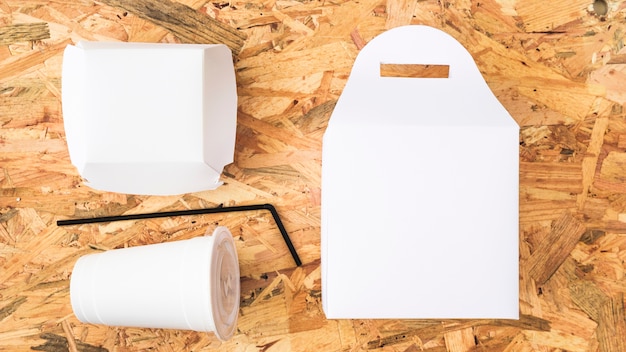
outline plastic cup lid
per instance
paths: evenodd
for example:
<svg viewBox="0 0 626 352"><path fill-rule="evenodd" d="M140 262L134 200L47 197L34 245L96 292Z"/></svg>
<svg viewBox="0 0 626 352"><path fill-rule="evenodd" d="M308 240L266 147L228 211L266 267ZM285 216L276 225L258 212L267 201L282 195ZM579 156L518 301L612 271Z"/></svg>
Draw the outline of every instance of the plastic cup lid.
<svg viewBox="0 0 626 352"><path fill-rule="evenodd" d="M211 304L216 336L222 340L227 340L232 337L236 329L240 299L240 273L238 259L232 236L226 227L217 227L213 233L214 240L213 247L210 283L211 283Z"/></svg>

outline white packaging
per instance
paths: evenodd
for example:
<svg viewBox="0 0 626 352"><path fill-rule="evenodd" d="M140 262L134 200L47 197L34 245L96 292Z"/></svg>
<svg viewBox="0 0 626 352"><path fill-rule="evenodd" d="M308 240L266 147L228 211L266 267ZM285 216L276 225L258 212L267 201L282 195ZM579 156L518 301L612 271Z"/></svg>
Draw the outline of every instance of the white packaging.
<svg viewBox="0 0 626 352"><path fill-rule="evenodd" d="M68 46L64 52L62 82L62 97L64 124L71 160L90 187L101 190L133 194L171 195L214 189L221 184L219 179L224 166L233 161L236 124L237 94L231 51L224 45L160 44L114 42L80 42L75 46Z"/></svg>
<svg viewBox="0 0 626 352"><path fill-rule="evenodd" d="M224 227L217 227L212 235L185 240L113 250L81 257L75 264L70 281L70 293L72 309L79 320L86 323L133 327L177 329L212 332L221 340L228 340L236 330L240 298L240 274L237 255L231 233Z"/></svg>
<svg viewBox="0 0 626 352"><path fill-rule="evenodd" d="M373 39L358 55L346 86L335 108L324 136L322 164L322 292L323 308L328 318L437 318L518 318L518 193L519 127L489 89L468 51L452 37L442 31L424 26L407 26L390 30ZM449 65L449 78L414 78L380 77L380 65L396 64Z"/></svg>

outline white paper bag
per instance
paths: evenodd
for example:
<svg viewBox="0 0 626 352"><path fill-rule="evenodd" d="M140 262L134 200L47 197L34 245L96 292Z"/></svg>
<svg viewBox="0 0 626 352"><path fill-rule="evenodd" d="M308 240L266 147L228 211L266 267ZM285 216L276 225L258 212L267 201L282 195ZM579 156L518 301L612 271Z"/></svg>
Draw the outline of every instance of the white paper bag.
<svg viewBox="0 0 626 352"><path fill-rule="evenodd" d="M331 117L323 142L322 173L322 298L327 318L518 318L518 126L493 95L466 49L453 38L440 30L424 26L405 26L385 32L368 43L356 59L351 75ZM405 78L380 76L380 64L449 65L449 78Z"/></svg>

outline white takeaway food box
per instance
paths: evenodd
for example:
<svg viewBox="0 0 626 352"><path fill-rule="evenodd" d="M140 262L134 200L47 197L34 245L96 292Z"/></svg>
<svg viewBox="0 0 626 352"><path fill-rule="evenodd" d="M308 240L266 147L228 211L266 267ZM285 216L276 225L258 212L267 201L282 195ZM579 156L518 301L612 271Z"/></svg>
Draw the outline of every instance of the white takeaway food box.
<svg viewBox="0 0 626 352"><path fill-rule="evenodd" d="M518 219L519 127L492 93L467 50L451 36L437 29L425 26L406 26L390 30L373 39L359 53L345 88L333 112L323 139L322 174L322 298L324 311L328 319L497 318L518 319ZM448 78L416 78L380 77L380 68L383 63L399 64L448 65Z"/></svg>
<svg viewBox="0 0 626 352"><path fill-rule="evenodd" d="M81 42L66 47L64 54L62 78L62 97L64 124L71 162L75 165L88 186L100 190L132 194L165 195L180 194L213 189L221 185L220 176L225 166L233 161L235 139L237 99L235 76L231 52L225 45L161 44L114 42Z"/></svg>

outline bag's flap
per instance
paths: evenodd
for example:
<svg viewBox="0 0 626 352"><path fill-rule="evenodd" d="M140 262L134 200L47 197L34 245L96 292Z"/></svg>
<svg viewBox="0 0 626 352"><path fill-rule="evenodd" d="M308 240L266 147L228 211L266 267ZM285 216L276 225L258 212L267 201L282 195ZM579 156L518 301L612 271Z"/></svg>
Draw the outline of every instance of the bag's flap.
<svg viewBox="0 0 626 352"><path fill-rule="evenodd" d="M105 191L130 194L167 195L191 193L215 189L223 183L219 181L220 174L204 163L198 162L191 162L169 163L87 163L82 174L87 185L92 188Z"/></svg>
<svg viewBox="0 0 626 352"><path fill-rule="evenodd" d="M214 169L221 173L224 166L233 162L236 137L237 111L237 91L235 74L231 51L224 45L208 47L204 51L203 70L205 77L203 85L204 98L203 113L205 117L203 129L204 135L204 161Z"/></svg>
<svg viewBox="0 0 626 352"><path fill-rule="evenodd" d="M449 34L434 28L420 25L399 27L381 34L369 42L361 51L356 59L349 79L335 108L334 115L328 126L341 123L408 124L454 126L517 126L515 122L497 100L485 82L472 57L466 49ZM422 78L388 77L381 76L381 64L449 66L448 78Z"/></svg>
<svg viewBox="0 0 626 352"><path fill-rule="evenodd" d="M85 69L84 51L76 46L68 45L64 52L62 68L62 106L64 126L69 153L73 164L77 167L78 171L82 174L86 161L86 134L84 114L85 93L84 89Z"/></svg>

